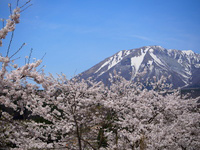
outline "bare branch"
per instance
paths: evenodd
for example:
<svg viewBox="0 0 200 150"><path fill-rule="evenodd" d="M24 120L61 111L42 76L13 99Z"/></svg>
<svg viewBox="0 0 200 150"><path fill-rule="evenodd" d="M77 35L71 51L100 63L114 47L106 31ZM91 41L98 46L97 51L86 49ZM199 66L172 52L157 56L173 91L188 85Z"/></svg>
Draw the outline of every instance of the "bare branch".
<svg viewBox="0 0 200 150"><path fill-rule="evenodd" d="M47 53L45 53L40 60L43 60L46 54Z"/></svg>
<svg viewBox="0 0 200 150"><path fill-rule="evenodd" d="M24 9L20 11L20 13L24 11L28 8L34 4L31 4L25 8Z"/></svg>
<svg viewBox="0 0 200 150"><path fill-rule="evenodd" d="M10 61L14 61L21 58L19 57L17 58L16 58Z"/></svg>
<svg viewBox="0 0 200 150"><path fill-rule="evenodd" d="M30 62L30 60L32 52L33 49L31 47L31 49L28 60L28 65Z"/></svg>
<svg viewBox="0 0 200 150"><path fill-rule="evenodd" d="M45 66L44 64L37 72L41 71Z"/></svg>
<svg viewBox="0 0 200 150"><path fill-rule="evenodd" d="M17 5L16 5L18 8L19 0L17 0Z"/></svg>
<svg viewBox="0 0 200 150"><path fill-rule="evenodd" d="M10 10L10 15L12 15L11 3L9 3L8 6Z"/></svg>
<svg viewBox="0 0 200 150"><path fill-rule="evenodd" d="M11 37L7 51L6 58L8 56L10 48L14 34L14 31L12 31L12 33Z"/></svg>
<svg viewBox="0 0 200 150"><path fill-rule="evenodd" d="M2 28L6 27L5 26L4 21L6 20L2 18L1 17L2 24Z"/></svg>
<svg viewBox="0 0 200 150"><path fill-rule="evenodd" d="M23 47L25 44L24 42L19 49L11 56L8 58L11 58L17 54Z"/></svg>
<svg viewBox="0 0 200 150"><path fill-rule="evenodd" d="M20 7L20 9L27 5L27 4L31 2L31 0L28 1L23 5Z"/></svg>

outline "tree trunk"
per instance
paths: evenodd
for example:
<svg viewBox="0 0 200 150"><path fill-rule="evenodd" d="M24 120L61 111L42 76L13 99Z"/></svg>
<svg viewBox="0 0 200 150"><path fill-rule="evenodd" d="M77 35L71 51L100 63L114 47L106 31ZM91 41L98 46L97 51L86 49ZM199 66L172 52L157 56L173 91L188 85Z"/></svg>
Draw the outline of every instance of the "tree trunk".
<svg viewBox="0 0 200 150"><path fill-rule="evenodd" d="M78 140L79 150L82 150L81 137L81 135L78 123L75 116L73 116L76 128L76 131Z"/></svg>

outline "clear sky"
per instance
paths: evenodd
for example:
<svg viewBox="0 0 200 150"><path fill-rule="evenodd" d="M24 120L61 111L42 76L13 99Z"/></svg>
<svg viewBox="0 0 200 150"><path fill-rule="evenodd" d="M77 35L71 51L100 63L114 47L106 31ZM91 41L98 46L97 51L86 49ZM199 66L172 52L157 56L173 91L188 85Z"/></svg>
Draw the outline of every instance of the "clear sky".
<svg viewBox="0 0 200 150"><path fill-rule="evenodd" d="M54 75L63 72L69 79L74 75L86 70L108 57L121 50L137 48L150 45L159 45L168 49L188 50L190 49L197 53L200 53L200 0L31 0L33 5L21 14L21 22L17 26L11 50L11 54L19 48L23 42L28 43L16 57L21 56L20 63L24 63L24 57L29 55L30 49L33 48L32 57L40 58L46 53L43 63L46 65L46 72L50 72ZM7 3L11 2L12 6L16 5L16 0L0 0L0 18L8 18L9 12ZM7 49L7 40L3 41L4 46L0 50L0 54ZM21 6L26 0L21 0L19 2Z"/></svg>

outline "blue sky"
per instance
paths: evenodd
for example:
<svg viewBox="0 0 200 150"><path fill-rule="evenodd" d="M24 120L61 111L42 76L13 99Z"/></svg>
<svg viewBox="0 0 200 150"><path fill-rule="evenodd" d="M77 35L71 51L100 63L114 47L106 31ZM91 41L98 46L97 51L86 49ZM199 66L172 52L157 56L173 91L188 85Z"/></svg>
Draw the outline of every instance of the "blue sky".
<svg viewBox="0 0 200 150"><path fill-rule="evenodd" d="M28 43L16 57L22 56L18 63L23 64L25 56L29 55L30 49L33 48L32 56L39 59L46 53L43 63L46 67L46 73L50 72L54 75L58 74L62 72L69 78L88 69L99 62L121 50L127 49L131 49L149 45L159 45L168 49L173 49L186 50L190 49L197 53L200 53L200 0L32 0L32 6L21 14L21 23L17 25L13 42L11 49L11 54L19 48L23 42ZM0 18L7 18L9 14L7 2L12 2L13 7L15 4L15 0L0 0ZM3 41L4 45L0 50L0 54L7 49L7 44L9 39ZM26 0L19 0L21 6Z"/></svg>

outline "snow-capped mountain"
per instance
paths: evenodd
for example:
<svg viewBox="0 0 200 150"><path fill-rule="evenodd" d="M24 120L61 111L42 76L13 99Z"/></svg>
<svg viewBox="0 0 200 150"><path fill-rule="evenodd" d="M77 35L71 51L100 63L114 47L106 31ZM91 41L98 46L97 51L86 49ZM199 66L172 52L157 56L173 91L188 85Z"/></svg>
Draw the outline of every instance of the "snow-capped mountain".
<svg viewBox="0 0 200 150"><path fill-rule="evenodd" d="M120 72L121 76L122 76L128 80L134 80L139 77L143 77L143 80L152 79L156 77L158 80L161 76L170 77L168 82L172 83L174 88L187 86L191 85L192 86L200 86L200 54L195 53L191 50L184 50L166 49L160 46L145 46L137 49L125 50L121 51L106 59L84 72L79 75L80 78L86 79L90 77L96 81L103 81L106 85L108 81L109 74L116 70L116 72Z"/></svg>

